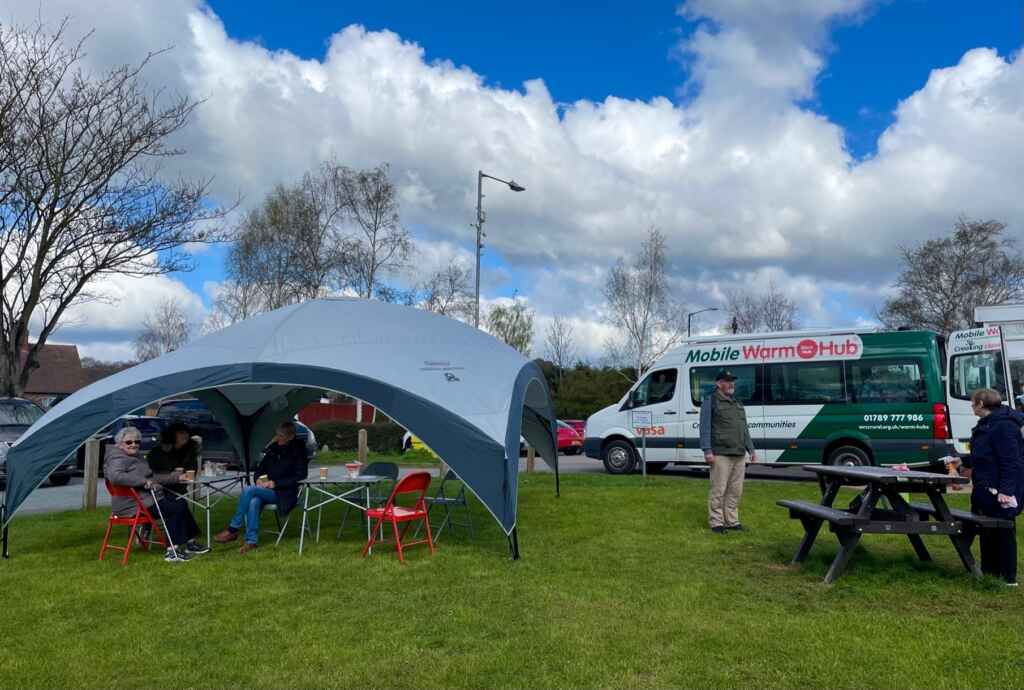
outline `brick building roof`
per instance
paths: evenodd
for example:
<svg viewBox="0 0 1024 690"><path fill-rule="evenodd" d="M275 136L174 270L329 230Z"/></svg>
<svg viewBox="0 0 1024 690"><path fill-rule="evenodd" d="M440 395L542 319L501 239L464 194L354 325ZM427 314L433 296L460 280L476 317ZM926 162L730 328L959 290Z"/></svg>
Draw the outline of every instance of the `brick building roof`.
<svg viewBox="0 0 1024 690"><path fill-rule="evenodd" d="M39 367L32 370L24 393L28 395L45 395L70 394L83 387L86 382L77 346L69 345L46 344L38 351L37 356ZM22 351L23 362L27 354L27 348Z"/></svg>

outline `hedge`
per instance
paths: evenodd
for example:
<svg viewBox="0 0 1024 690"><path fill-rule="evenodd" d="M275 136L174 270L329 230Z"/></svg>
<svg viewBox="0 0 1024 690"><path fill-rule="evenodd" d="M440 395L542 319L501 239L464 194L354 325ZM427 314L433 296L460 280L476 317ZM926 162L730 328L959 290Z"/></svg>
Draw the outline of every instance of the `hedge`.
<svg viewBox="0 0 1024 690"><path fill-rule="evenodd" d="M344 421L322 421L311 425L321 448L325 443L331 450L342 451L354 451L358 449L358 431L363 428L367 429L368 445L370 450L377 453L396 453L401 452L403 439L406 430L401 426L392 422L372 424Z"/></svg>

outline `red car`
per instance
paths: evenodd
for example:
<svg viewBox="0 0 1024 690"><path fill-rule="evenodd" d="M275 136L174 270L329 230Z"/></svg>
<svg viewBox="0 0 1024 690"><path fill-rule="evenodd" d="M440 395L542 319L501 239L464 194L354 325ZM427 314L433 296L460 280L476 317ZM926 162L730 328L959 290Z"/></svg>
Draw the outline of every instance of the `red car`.
<svg viewBox="0 0 1024 690"><path fill-rule="evenodd" d="M585 420L561 420L563 421L574 429L580 436L582 439L585 435L585 427L586 423Z"/></svg>
<svg viewBox="0 0 1024 690"><path fill-rule="evenodd" d="M558 428L558 450L560 454L573 455L581 453L583 445L583 439L582 435L566 422L558 420L557 424Z"/></svg>

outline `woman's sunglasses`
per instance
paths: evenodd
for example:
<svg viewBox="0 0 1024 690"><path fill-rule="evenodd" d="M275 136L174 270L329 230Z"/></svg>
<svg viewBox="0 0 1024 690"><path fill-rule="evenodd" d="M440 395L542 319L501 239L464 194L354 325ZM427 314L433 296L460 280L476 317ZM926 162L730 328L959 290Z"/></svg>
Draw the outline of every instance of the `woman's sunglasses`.
<svg viewBox="0 0 1024 690"><path fill-rule="evenodd" d="M141 445L141 441L139 440L127 440L127 439L121 442L125 445Z"/></svg>

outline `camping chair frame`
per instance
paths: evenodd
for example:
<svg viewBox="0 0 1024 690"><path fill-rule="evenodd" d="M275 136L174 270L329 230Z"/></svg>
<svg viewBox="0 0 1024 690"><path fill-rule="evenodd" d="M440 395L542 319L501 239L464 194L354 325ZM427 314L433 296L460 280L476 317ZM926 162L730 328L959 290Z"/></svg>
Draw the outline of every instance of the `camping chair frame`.
<svg viewBox="0 0 1024 690"><path fill-rule="evenodd" d="M144 505L138 492L133 488L112 485L109 480L105 483L110 496L130 497L134 499L136 507L135 515L128 517L119 517L111 513L99 555L99 560L104 560L107 550L123 551L122 566L128 562L133 543L137 539L147 552L151 544L160 543L164 548L168 548L169 543L159 523ZM127 525L131 527L127 544L123 547L110 544L110 537L114 525ZM149 525L156 539L142 537L140 527Z"/></svg>
<svg viewBox="0 0 1024 690"><path fill-rule="evenodd" d="M383 523L387 522L391 525L399 561L404 564L404 549L410 546L427 543L430 554L434 554L435 548L429 522L429 512L426 504L425 495L431 481L431 475L427 472L413 472L397 482L383 508L372 508L367 511L367 519L376 518L376 523L371 531L371 535L362 552L364 558L378 540L378 534L382 532ZM415 540L403 543L403 539L411 524L421 520L426 529L426 539ZM407 508L395 504L396 497L404 494L418 494L413 508ZM404 523L402 530L398 528L398 523Z"/></svg>
<svg viewBox="0 0 1024 690"><path fill-rule="evenodd" d="M447 526L467 529L470 540L474 539L474 533L470 510L467 497L465 485L454 471L449 468L443 477L435 496L426 498L429 505L428 512L433 512L436 506L444 509L444 517L440 525L433 533L433 540L436 545ZM460 481L459 491L452 497L447 494L446 486L449 481ZM462 522L455 520L453 507L461 507L465 513L466 521ZM423 525L419 524L413 536L418 537Z"/></svg>
<svg viewBox="0 0 1024 690"><path fill-rule="evenodd" d="M398 464L391 462L373 462L366 466L360 473L372 476L376 475L387 477L391 483L388 494L398 481L399 471ZM380 490L380 484L376 484L373 488L367 509L383 505L388 498ZM350 511L354 508L350 505L346 505L336 538L341 539ZM379 538L383 541L383 535Z"/></svg>

